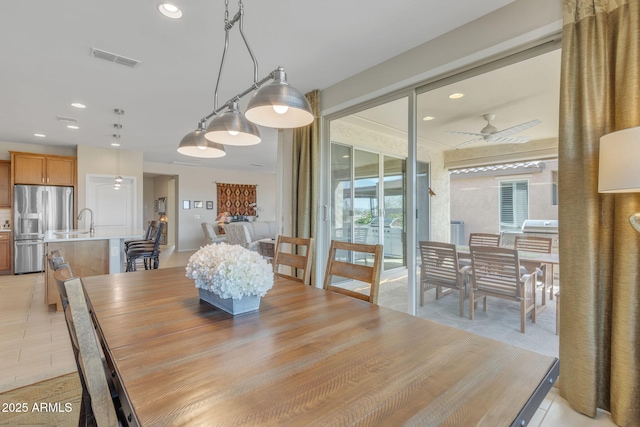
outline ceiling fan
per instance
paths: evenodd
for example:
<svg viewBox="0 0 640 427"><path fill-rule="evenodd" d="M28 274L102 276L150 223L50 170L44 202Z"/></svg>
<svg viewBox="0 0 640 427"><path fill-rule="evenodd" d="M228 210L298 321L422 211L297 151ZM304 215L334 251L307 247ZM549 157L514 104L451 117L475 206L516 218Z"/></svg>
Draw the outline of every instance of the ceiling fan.
<svg viewBox="0 0 640 427"><path fill-rule="evenodd" d="M524 143L529 141L530 137L525 136L515 137L511 136L527 129L541 123L541 121L536 119L508 128L501 130L499 130L490 123L496 118L495 114L484 114L483 118L487 121L487 125L478 133L474 132L456 131L447 131L447 132L474 136L475 138L462 143L453 148L457 148L472 143L480 141L503 143Z"/></svg>

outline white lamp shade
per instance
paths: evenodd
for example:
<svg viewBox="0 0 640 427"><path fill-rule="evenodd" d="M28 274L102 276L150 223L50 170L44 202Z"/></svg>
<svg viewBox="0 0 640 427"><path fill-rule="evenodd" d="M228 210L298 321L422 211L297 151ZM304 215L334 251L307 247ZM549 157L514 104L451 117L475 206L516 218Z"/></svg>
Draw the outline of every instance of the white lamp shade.
<svg viewBox="0 0 640 427"><path fill-rule="evenodd" d="M245 115L248 120L259 125L274 128L295 128L305 126L313 122L314 118L311 108L306 98L296 89L290 86L286 81L277 80L257 90L249 101Z"/></svg>
<svg viewBox="0 0 640 427"><path fill-rule="evenodd" d="M261 139L259 131L255 124L247 120L237 108L233 108L213 118L207 128L205 136L207 140L222 144L238 146L245 146L254 145L260 143Z"/></svg>
<svg viewBox="0 0 640 427"><path fill-rule="evenodd" d="M186 135L181 141L177 151L181 154L193 157L206 158L217 158L225 156L226 152L224 148L221 144L210 142L205 139L203 130L196 130Z"/></svg>
<svg viewBox="0 0 640 427"><path fill-rule="evenodd" d="M599 192L604 193L617 193L640 192L640 127L635 127L614 132L603 136L600 140L599 167Z"/></svg>

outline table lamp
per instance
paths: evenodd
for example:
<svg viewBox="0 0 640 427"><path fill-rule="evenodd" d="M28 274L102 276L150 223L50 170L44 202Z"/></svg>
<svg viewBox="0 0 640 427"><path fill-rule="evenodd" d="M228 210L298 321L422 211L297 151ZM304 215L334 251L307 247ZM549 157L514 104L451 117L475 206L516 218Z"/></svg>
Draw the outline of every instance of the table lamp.
<svg viewBox="0 0 640 427"><path fill-rule="evenodd" d="M599 183L598 189L600 193L621 193L640 192L640 126L610 133L601 137L600 142ZM636 231L640 232L640 212L636 212L629 217L630 223Z"/></svg>

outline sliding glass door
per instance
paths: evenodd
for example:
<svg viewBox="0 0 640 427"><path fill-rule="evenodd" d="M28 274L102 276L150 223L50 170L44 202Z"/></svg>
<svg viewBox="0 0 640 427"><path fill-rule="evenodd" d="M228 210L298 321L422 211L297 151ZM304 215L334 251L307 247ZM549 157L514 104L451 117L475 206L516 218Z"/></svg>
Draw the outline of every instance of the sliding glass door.
<svg viewBox="0 0 640 427"><path fill-rule="evenodd" d="M383 271L406 266L405 228L406 160L370 151L358 149L338 143L331 143L331 186L330 229L332 239L357 243L383 244L384 262ZM351 262L367 264L370 260L363 256Z"/></svg>

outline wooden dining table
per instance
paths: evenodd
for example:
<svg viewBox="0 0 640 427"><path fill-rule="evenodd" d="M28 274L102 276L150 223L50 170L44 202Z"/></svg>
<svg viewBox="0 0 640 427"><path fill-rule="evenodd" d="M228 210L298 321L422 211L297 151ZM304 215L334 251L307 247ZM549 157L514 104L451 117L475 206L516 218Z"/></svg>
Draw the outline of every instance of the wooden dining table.
<svg viewBox="0 0 640 427"><path fill-rule="evenodd" d="M197 289L182 267L82 278L86 294L107 360L113 367L120 399L130 425L151 426L235 426L258 425L323 426L377 425L512 426L526 425L559 375L557 359L345 296L277 277L273 288L262 298L259 311L233 316L199 300Z"/></svg>

